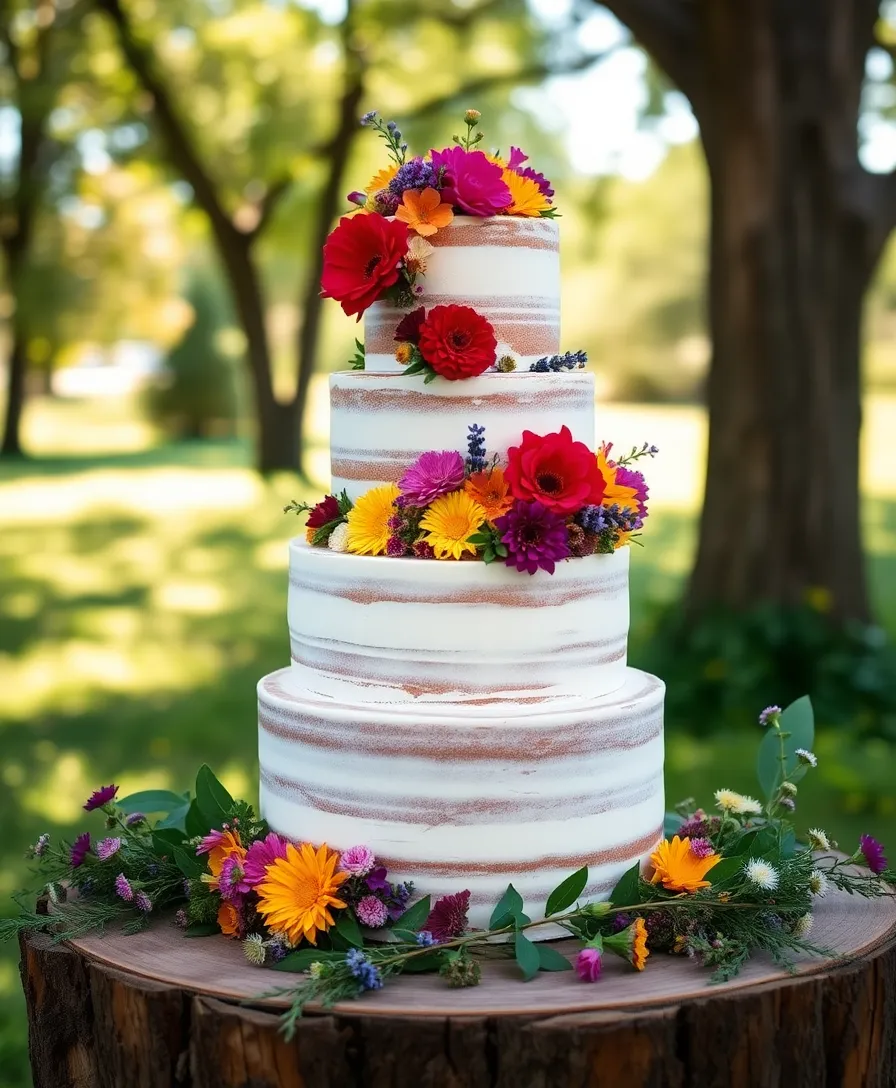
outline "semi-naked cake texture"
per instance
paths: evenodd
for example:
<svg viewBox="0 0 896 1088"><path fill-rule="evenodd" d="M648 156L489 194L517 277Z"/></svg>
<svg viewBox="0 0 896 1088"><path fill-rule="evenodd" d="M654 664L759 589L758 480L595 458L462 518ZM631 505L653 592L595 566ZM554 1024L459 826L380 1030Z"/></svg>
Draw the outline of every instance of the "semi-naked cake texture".
<svg viewBox="0 0 896 1088"><path fill-rule="evenodd" d="M509 881L519 890L531 917L542 913L549 891L574 868L589 866L585 898L606 897L624 870L648 855L663 833L663 683L626 665L629 548L566 561L530 576L497 563L352 555L295 541L290 542L288 615L291 665L262 679L258 687L261 810L273 829L293 839L327 844L341 851L360 843L370 847L396 880L413 880L419 892L436 897L469 888L471 925L482 928ZM330 380L332 491L355 499L370 487L396 481L424 450L467 450L467 428L484 425L489 454L503 461L526 429L543 436L568 427L574 439L595 448L593 376L582 372L532 373L528 363L559 351L558 225L550 219L458 217L435 236L420 303L428 308L446 302L471 306L493 323L498 341L517 356L518 370L452 381L398 373L393 332L404 312L378 302L366 312L366 370L335 373Z"/></svg>
<svg viewBox="0 0 896 1088"><path fill-rule="evenodd" d="M546 218L494 217L490 218L456 215L449 226L427 239L436 249L428 260L426 274L420 279L424 292L421 302L428 307L449 304L470 305L493 325L500 352L508 349L518 356L520 369L525 370L540 357L553 355L560 351L560 288L559 233L557 221ZM366 369L399 373L404 368L394 358L396 326L406 312L387 302L375 302L364 315Z"/></svg>

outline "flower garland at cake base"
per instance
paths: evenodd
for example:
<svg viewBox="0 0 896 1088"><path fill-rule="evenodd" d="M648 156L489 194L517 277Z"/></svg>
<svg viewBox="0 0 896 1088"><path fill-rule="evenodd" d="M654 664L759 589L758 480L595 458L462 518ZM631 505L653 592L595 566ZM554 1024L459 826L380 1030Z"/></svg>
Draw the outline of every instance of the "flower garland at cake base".
<svg viewBox="0 0 896 1088"><path fill-rule="evenodd" d="M470 930L467 920L470 892L462 888L433 902L408 882L394 883L368 847L360 845L338 852L325 844L293 843L272 831L247 802L234 800L206 765L197 774L195 796L151 789L119 800L117 786L101 786L83 806L105 817L104 835L96 840L88 831L57 847L43 834L30 850L40 878L38 887L18 896L20 915L0 922L0 936L48 928L62 941L120 922L128 934L144 929L152 916L167 909L189 937L217 933L240 941L248 962L302 975L299 981L263 994L290 999L282 1024L289 1036L307 1003L344 1001L381 988L401 973L433 972L449 986L470 987L480 982L483 946L516 960L522 981L541 971L572 971L580 982L597 982L606 954L618 955L640 972L654 953L686 954L714 969L712 980L731 979L755 952L767 952L786 967L795 953L827 954L810 941L814 905L833 887L867 897L893 895L895 878L879 842L866 834L848 859L831 852L837 847L822 829L813 828L799 842L789 820L802 776L815 765L812 705L805 696L786 709L768 707L759 717L765 732L756 765L765 803L727 789L716 790L714 813L685 804L667 817L667 834L644 865L637 863L623 875L606 902L578 902L589 878L586 866L569 875L549 894L543 916L532 920L512 882L494 908L487 930ZM528 934L545 925L564 928L581 945L574 964L549 943L533 944ZM34 895L45 894L53 905L50 917L33 909ZM145 813L167 813L155 823Z"/></svg>

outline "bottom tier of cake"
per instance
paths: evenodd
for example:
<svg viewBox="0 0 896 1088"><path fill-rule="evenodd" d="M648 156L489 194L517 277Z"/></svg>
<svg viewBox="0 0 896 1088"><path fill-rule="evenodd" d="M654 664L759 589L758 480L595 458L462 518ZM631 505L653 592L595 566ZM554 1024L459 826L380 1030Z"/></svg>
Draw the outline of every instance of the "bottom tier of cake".
<svg viewBox="0 0 896 1088"><path fill-rule="evenodd" d="M290 686L292 669L283 669L264 678L259 684L260 809L272 828L291 839L323 843L342 851L359 843L370 847L396 880L414 880L417 892L437 897L469 888L471 895L470 924L482 928L509 881L522 893L529 916L542 914L548 894L569 873L587 864L590 875L583 899L607 898L622 872L653 849L663 830L663 683L649 674L628 668L625 685L610 695L552 712L533 706L507 704L503 714L477 715L477 708L461 705L374 707L326 701Z"/></svg>

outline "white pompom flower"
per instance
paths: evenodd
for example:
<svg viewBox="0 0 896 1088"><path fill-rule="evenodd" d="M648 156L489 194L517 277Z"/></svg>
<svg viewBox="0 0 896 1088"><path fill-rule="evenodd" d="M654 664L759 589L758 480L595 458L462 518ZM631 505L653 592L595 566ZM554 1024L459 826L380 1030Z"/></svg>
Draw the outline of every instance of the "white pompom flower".
<svg viewBox="0 0 896 1088"><path fill-rule="evenodd" d="M811 850L827 851L831 849L831 842L826 832L819 828L810 828L807 833L808 842Z"/></svg>
<svg viewBox="0 0 896 1088"><path fill-rule="evenodd" d="M772 891L778 886L779 878L778 871L771 865L760 859L750 859L744 868L745 875L750 882L763 891Z"/></svg>
<svg viewBox="0 0 896 1088"><path fill-rule="evenodd" d="M753 798L728 789L721 789L714 792L717 805L722 811L740 815L757 815L762 813L762 806L760 802Z"/></svg>
<svg viewBox="0 0 896 1088"><path fill-rule="evenodd" d="M811 872L808 879L808 886L811 893L815 896L822 898L825 896L829 886L829 882L824 873L816 869Z"/></svg>
<svg viewBox="0 0 896 1088"><path fill-rule="evenodd" d="M346 522L342 522L334 528L329 537L328 542L328 547L335 552L345 552L348 548L348 526Z"/></svg>

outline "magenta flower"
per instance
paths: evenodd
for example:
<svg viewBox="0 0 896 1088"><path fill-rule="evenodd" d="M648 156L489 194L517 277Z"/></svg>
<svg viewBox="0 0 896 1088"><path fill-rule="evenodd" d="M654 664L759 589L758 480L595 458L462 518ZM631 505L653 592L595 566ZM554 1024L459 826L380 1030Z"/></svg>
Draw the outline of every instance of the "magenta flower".
<svg viewBox="0 0 896 1088"><path fill-rule="evenodd" d="M226 830L212 830L209 834L202 838L195 851L197 855L210 852L224 842L227 834Z"/></svg>
<svg viewBox="0 0 896 1088"><path fill-rule="evenodd" d="M622 465L616 465L616 485L633 488L635 492L635 500L638 505L638 514L642 519L647 516L647 509L646 502L649 495L649 488L644 477L641 472Z"/></svg>
<svg viewBox="0 0 896 1088"><path fill-rule="evenodd" d="M86 832L81 834L77 837L72 845L70 853L70 863L72 868L77 868L82 865L90 851L91 841L91 835Z"/></svg>
<svg viewBox="0 0 896 1088"><path fill-rule="evenodd" d="M509 512L495 520L494 524L508 550L505 565L533 575L539 568L553 575L556 562L569 556L568 532L564 516L554 513L537 501L529 503L517 500Z"/></svg>
<svg viewBox="0 0 896 1088"><path fill-rule="evenodd" d="M528 156L519 148L515 146L511 146L507 164L507 168L511 170L517 171L522 164L528 161Z"/></svg>
<svg viewBox="0 0 896 1088"><path fill-rule="evenodd" d="M469 909L470 891L465 890L458 893L440 898L433 906L422 928L429 932L435 940L440 943L463 935L467 926L467 914Z"/></svg>
<svg viewBox="0 0 896 1088"><path fill-rule="evenodd" d="M704 859L715 853L713 843L708 839L703 837L697 837L690 840L690 851L697 859Z"/></svg>
<svg viewBox="0 0 896 1088"><path fill-rule="evenodd" d="M250 846L243 863L245 881L251 888L261 883L266 878L266 868L278 858L286 858L287 841L274 832L270 832L265 838L254 843Z"/></svg>
<svg viewBox="0 0 896 1088"><path fill-rule="evenodd" d="M448 202L471 215L483 217L492 216L510 205L512 198L509 190L502 178L502 167L490 162L482 151L467 151L458 145L439 151L432 151L431 158L433 168L437 176L441 175L441 194L443 202Z"/></svg>
<svg viewBox="0 0 896 1088"><path fill-rule="evenodd" d="M98 858L103 861L113 856L120 849L122 841L119 837L109 837L98 842L95 849Z"/></svg>
<svg viewBox="0 0 896 1088"><path fill-rule="evenodd" d="M143 913L148 913L152 911L153 907L151 898L142 890L135 893L133 902L136 908Z"/></svg>
<svg viewBox="0 0 896 1088"><path fill-rule="evenodd" d="M860 852L863 856L868 867L874 874L879 874L887 870L888 864L883 845L869 834L862 834L860 838Z"/></svg>
<svg viewBox="0 0 896 1088"><path fill-rule="evenodd" d="M230 901L235 900L251 891L251 884L247 881L245 871L240 859L234 855L229 855L222 863L218 879L219 891L223 899Z"/></svg>
<svg viewBox="0 0 896 1088"><path fill-rule="evenodd" d="M602 969L602 957L600 949L589 946L580 949L576 962L576 969L579 979L586 982L596 982L600 977Z"/></svg>
<svg viewBox="0 0 896 1088"><path fill-rule="evenodd" d="M365 882L367 887L372 891L383 891L387 892L391 891L391 886L387 878L387 871L385 867L380 866L372 870L367 877Z"/></svg>
<svg viewBox="0 0 896 1088"><path fill-rule="evenodd" d="M405 472L398 482L398 486L403 496L412 506L427 506L439 497L462 487L464 480L464 463L461 454L456 451L428 451L421 454L415 462Z"/></svg>
<svg viewBox="0 0 896 1088"><path fill-rule="evenodd" d="M101 808L113 800L118 791L118 786L110 784L99 789L93 792L83 806L85 811L92 811L96 809Z"/></svg>
<svg viewBox="0 0 896 1088"><path fill-rule="evenodd" d="M387 907L380 899L373 895L367 895L360 899L355 908L355 912L359 921L368 928L377 929L383 927L390 916Z"/></svg>
<svg viewBox="0 0 896 1088"><path fill-rule="evenodd" d="M122 899L129 902L134 899L134 894L129 882L122 872L116 878L114 884L116 894Z"/></svg>
<svg viewBox="0 0 896 1088"><path fill-rule="evenodd" d="M549 199L554 196L554 190L547 178L541 173L528 166L526 169L516 171L522 176L533 180L538 186L543 196Z"/></svg>
<svg viewBox="0 0 896 1088"><path fill-rule="evenodd" d="M375 865L375 857L370 848L364 845L356 845L342 853L339 864L339 868L353 876L364 877L371 873Z"/></svg>

